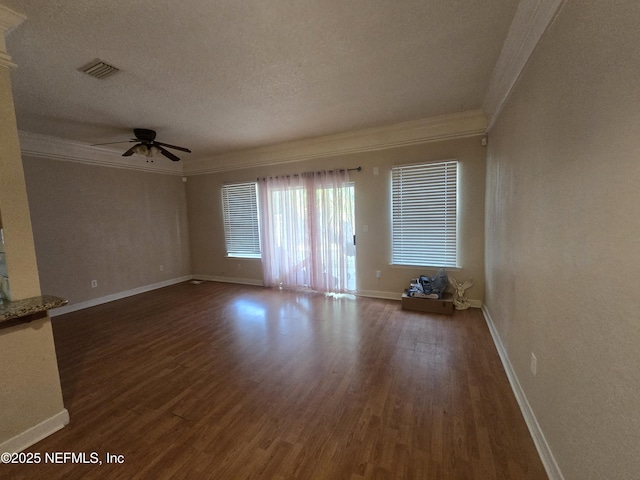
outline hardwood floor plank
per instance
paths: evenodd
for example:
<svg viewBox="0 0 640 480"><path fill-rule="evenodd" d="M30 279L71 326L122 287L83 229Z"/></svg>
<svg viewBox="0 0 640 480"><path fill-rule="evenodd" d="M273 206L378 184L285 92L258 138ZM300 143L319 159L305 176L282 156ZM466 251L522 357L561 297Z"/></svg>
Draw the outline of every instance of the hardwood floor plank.
<svg viewBox="0 0 640 480"><path fill-rule="evenodd" d="M329 298L323 295L208 282L198 285L180 284L54 318L53 325L65 405L71 415L70 425L28 449L32 452L97 452L104 461L107 452L124 455L125 463L94 465L76 464L0 465L0 478L21 479L91 478L154 479L384 479L545 479L545 474L480 311L470 309L447 316L403 311L399 302L361 298Z"/></svg>

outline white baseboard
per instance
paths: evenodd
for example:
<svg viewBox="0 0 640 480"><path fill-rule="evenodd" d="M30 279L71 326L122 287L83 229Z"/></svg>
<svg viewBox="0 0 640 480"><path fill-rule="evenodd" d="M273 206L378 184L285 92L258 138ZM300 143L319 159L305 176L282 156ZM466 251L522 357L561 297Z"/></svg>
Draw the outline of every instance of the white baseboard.
<svg viewBox="0 0 640 480"><path fill-rule="evenodd" d="M471 308L483 308L483 302L484 301L480 300L469 299L468 301Z"/></svg>
<svg viewBox="0 0 640 480"><path fill-rule="evenodd" d="M61 429L69 423L69 415L67 410L63 409L62 411L46 420L7 440L0 445L0 452L6 452L15 453L20 452Z"/></svg>
<svg viewBox="0 0 640 480"><path fill-rule="evenodd" d="M550 480L564 480L562 473L556 461L524 392L521 386L496 329L488 309L485 304L482 309L485 319L503 365L512 389L518 403L547 474Z"/></svg>
<svg viewBox="0 0 640 480"><path fill-rule="evenodd" d="M216 276L201 274L193 274L149 285L144 286L98 298L53 309L49 311L49 316L53 317L95 306L164 287L191 280L200 280L256 286L264 286L263 281L249 278ZM357 296L400 301L402 293L396 292L361 290L354 293ZM482 308L482 301L469 299L470 307L477 308Z"/></svg>
<svg viewBox="0 0 640 480"><path fill-rule="evenodd" d="M124 291L98 298L53 309L49 311L49 316L53 317L95 306L153 290L190 280L194 277L190 275L185 276L135 288L130 290Z"/></svg>
<svg viewBox="0 0 640 480"><path fill-rule="evenodd" d="M262 286L264 285L262 280L250 279L246 278L234 277L229 277L215 276L199 274L195 274L191 277L196 280L200 280L220 282L247 285L258 286Z"/></svg>

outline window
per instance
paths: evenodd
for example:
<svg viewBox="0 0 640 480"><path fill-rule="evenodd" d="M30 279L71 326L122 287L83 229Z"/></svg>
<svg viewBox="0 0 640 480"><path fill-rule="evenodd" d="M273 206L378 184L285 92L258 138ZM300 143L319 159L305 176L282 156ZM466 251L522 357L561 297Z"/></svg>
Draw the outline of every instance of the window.
<svg viewBox="0 0 640 480"><path fill-rule="evenodd" d="M227 257L257 258L261 257L257 201L256 182L231 184L222 186L222 196L225 238Z"/></svg>
<svg viewBox="0 0 640 480"><path fill-rule="evenodd" d="M439 162L396 167L392 168L392 264L419 266L457 267L457 160Z"/></svg>

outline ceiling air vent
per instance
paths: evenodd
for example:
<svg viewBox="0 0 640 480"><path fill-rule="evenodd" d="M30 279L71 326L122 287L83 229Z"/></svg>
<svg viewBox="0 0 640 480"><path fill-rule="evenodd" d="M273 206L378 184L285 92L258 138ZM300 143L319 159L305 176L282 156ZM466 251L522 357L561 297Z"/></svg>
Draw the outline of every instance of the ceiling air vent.
<svg viewBox="0 0 640 480"><path fill-rule="evenodd" d="M78 69L78 70L91 76L100 79L104 79L117 73L121 70L108 64L98 59L97 59Z"/></svg>

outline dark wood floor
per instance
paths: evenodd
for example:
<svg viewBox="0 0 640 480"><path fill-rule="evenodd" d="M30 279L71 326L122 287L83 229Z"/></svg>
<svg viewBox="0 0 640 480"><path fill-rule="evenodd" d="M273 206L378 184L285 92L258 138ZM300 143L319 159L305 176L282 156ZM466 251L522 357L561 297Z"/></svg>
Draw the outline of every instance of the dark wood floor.
<svg viewBox="0 0 640 480"><path fill-rule="evenodd" d="M70 425L30 448L29 452L96 452L104 463L106 453L124 455L124 464L76 464L0 465L2 478L55 479L300 479L547 479L479 309L474 309L445 316L401 311L400 302L369 299L328 298L322 295L207 282L197 285L185 283L54 318L53 323L65 405L71 415Z"/></svg>

